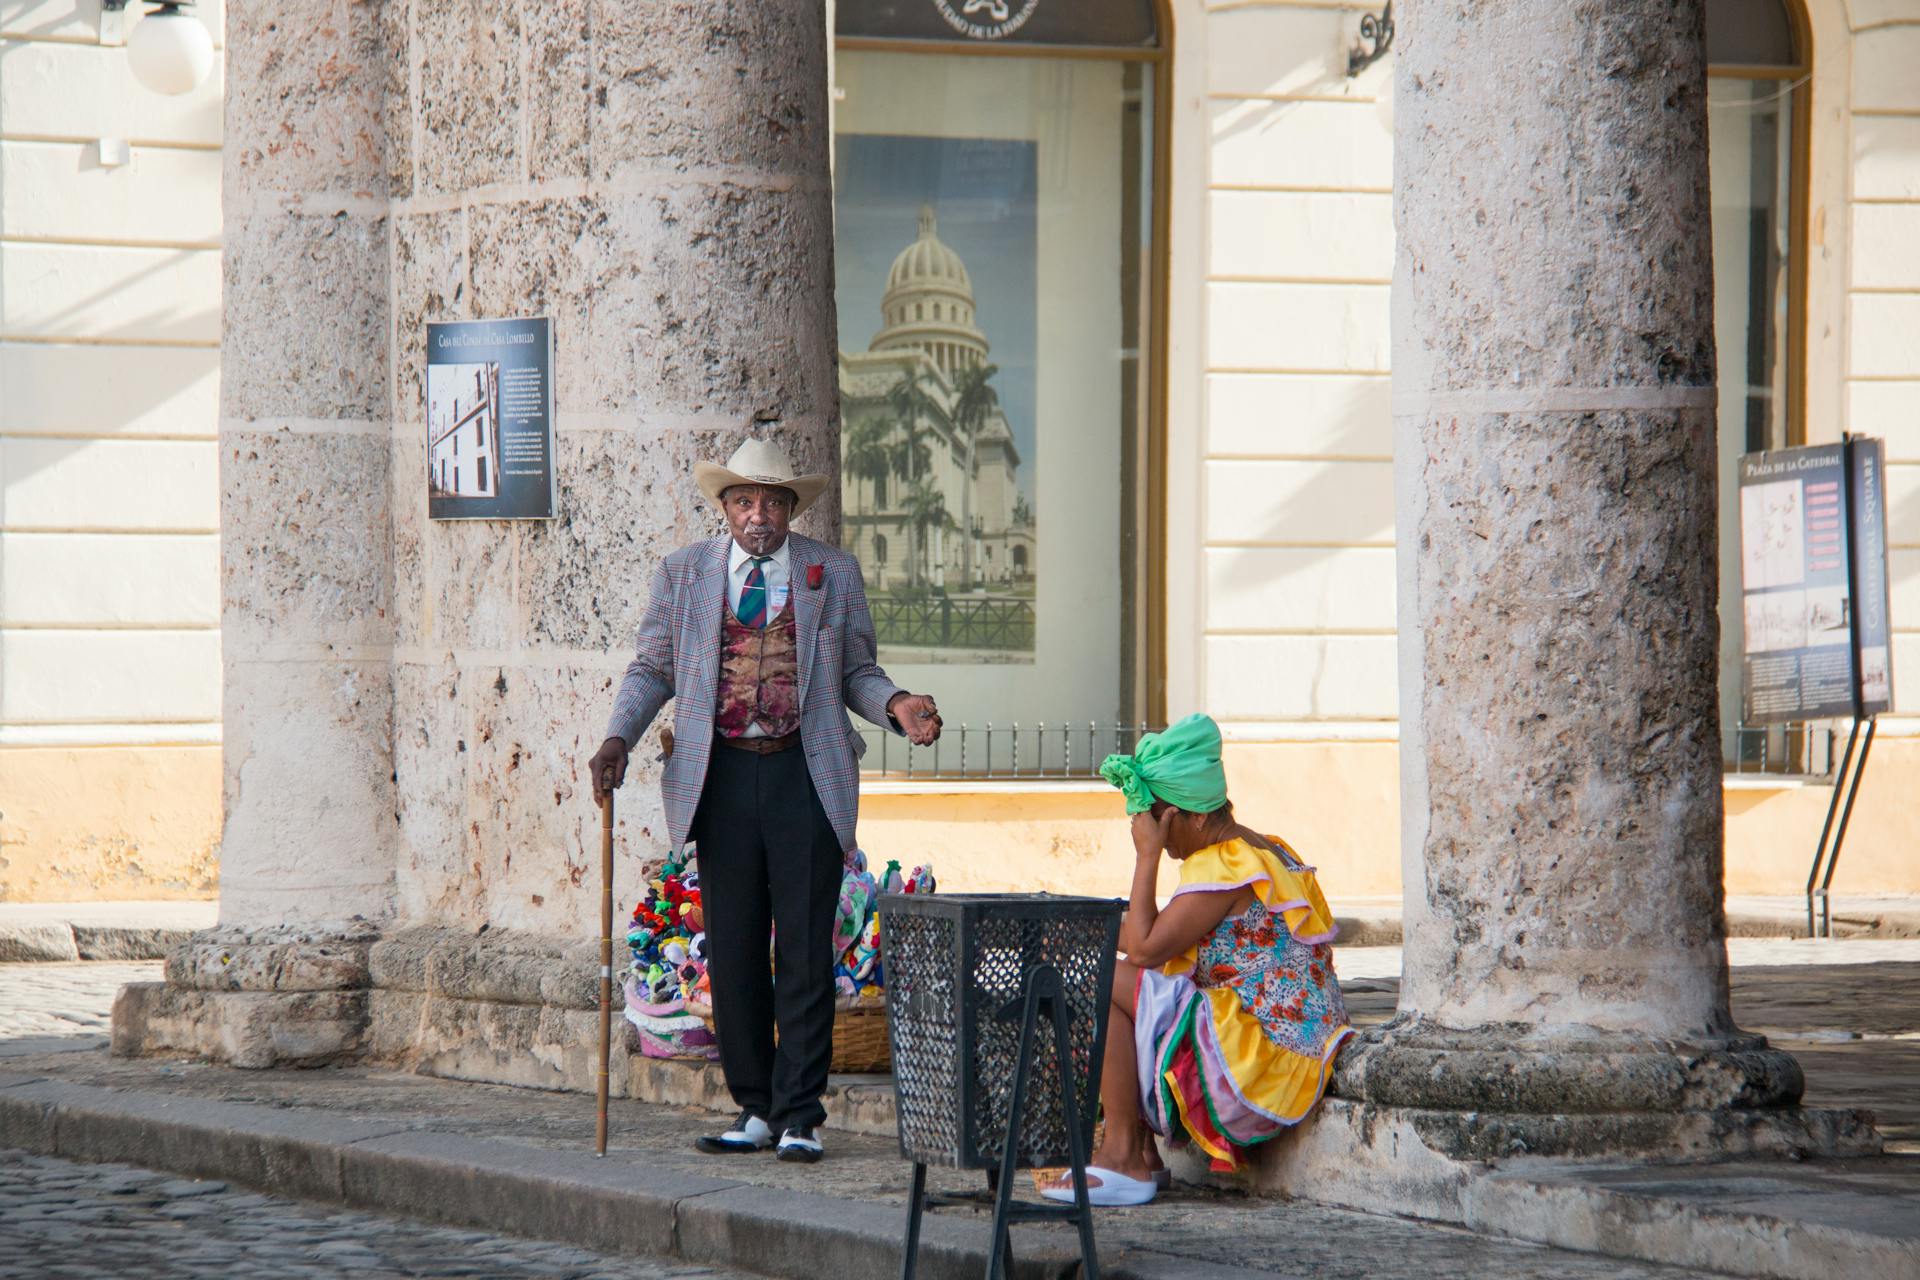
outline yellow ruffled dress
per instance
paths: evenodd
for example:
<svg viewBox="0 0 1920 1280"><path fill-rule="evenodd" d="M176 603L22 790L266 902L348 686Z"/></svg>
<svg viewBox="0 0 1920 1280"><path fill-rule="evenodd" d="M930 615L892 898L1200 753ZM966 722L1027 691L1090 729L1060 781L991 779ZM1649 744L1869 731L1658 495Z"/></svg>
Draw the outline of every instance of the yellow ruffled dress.
<svg viewBox="0 0 1920 1280"><path fill-rule="evenodd" d="M1352 1031L1333 966L1331 945L1337 928L1313 873L1282 840L1268 836L1280 855L1238 838L1199 851L1184 861L1176 894L1254 889L1256 899L1244 912L1225 919L1203 940L1156 971L1143 971L1136 994L1135 1030L1143 1109L1153 1130L1169 1138L1185 1134L1210 1155L1216 1168L1237 1168L1240 1150L1271 1138L1303 1118L1323 1094L1335 1055Z"/></svg>

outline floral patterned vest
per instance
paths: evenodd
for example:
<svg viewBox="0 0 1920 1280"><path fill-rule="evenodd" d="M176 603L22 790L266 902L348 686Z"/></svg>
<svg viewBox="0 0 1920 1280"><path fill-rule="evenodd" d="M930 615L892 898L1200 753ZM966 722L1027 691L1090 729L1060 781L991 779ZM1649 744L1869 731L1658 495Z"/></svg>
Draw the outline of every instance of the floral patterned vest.
<svg viewBox="0 0 1920 1280"><path fill-rule="evenodd" d="M797 631L791 600L763 629L748 628L738 620L731 608L723 609L723 627L715 722L717 732L725 737L738 738L757 723L768 737L780 737L799 730L800 712L797 679Z"/></svg>

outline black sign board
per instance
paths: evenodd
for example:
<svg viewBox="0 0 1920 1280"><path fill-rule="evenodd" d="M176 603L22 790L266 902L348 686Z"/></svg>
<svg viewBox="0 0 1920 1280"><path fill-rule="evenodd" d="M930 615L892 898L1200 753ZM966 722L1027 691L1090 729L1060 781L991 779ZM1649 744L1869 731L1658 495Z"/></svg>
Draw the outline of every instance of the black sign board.
<svg viewBox="0 0 1920 1280"><path fill-rule="evenodd" d="M1883 442L1857 437L1841 443L1747 454L1739 460L1743 645L1743 721L1750 725L1876 714L1891 705Z"/></svg>

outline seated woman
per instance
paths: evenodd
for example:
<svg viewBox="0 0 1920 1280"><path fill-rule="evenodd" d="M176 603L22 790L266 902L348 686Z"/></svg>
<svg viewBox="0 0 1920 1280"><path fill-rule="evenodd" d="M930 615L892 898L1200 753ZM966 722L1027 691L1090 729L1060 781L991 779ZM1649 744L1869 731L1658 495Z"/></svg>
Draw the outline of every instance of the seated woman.
<svg viewBox="0 0 1920 1280"><path fill-rule="evenodd" d="M1133 756L1110 756L1100 772L1125 794L1136 854L1130 904L1119 938L1127 958L1117 961L1101 1088L1106 1132L1087 1169L1092 1204L1106 1206L1145 1204L1167 1178L1152 1135L1196 1142L1221 1172L1238 1168L1241 1153L1303 1119L1323 1093L1335 1054L1351 1031L1330 953L1336 926L1312 873L1283 841L1238 823L1226 794L1219 727L1207 716L1194 715L1139 743ZM1180 883L1164 911L1156 905L1155 886L1162 851L1180 864ZM1049 1199L1073 1200L1070 1176L1042 1188Z"/></svg>

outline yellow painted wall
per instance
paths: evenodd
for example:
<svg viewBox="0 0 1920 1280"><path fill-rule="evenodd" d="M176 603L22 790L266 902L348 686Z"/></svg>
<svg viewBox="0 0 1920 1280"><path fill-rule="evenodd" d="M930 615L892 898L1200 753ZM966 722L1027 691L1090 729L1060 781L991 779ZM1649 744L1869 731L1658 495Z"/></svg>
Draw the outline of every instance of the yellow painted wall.
<svg viewBox="0 0 1920 1280"><path fill-rule="evenodd" d="M1042 891L1123 896L1130 885L1132 854L1119 793L1082 787L1048 790L1037 786L1016 792L922 790L913 794L868 793L862 798L861 844L876 860L897 859L906 867L931 861L946 891ZM1286 838L1313 865L1332 903L1400 894L1397 749L1396 743L1230 743L1226 753L1230 792L1240 819ZM1833 890L1848 895L1920 894L1920 739L1895 739L1876 744ZM1832 789L1810 785L1766 790L1729 789L1726 794L1726 889L1729 894L1800 896ZM1162 868L1161 893L1172 889L1170 868Z"/></svg>
<svg viewBox="0 0 1920 1280"><path fill-rule="evenodd" d="M1920 761L1920 738L1882 738L1873 745L1832 889L1839 895L1920 894ZM1728 790L1726 797L1727 828L1726 881L1728 894L1803 895L1811 860L1833 791L1823 785L1787 790Z"/></svg>
<svg viewBox="0 0 1920 1280"><path fill-rule="evenodd" d="M221 749L217 745L0 749L0 901L93 901L139 899L211 899L217 895L217 853L221 824Z"/></svg>

